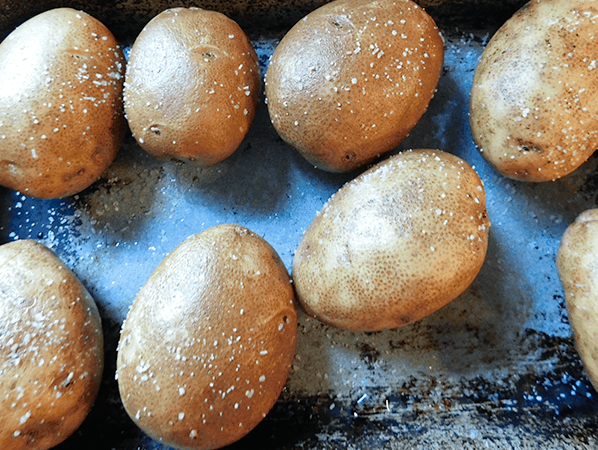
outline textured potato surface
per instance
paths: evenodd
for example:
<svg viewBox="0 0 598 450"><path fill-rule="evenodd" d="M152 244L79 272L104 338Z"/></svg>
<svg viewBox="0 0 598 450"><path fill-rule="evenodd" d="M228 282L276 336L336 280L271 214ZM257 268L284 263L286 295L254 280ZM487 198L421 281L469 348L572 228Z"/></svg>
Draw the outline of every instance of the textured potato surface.
<svg viewBox="0 0 598 450"><path fill-rule="evenodd" d="M175 447L205 449L222 447L238 440L256 426L274 405L286 381L295 352L297 335L297 320L293 291L287 271L274 250L260 237L243 227L227 224L208 229L187 239L163 260L139 292L123 326L118 351L117 370L120 393L127 412L139 427L155 439Z"/></svg>
<svg viewBox="0 0 598 450"><path fill-rule="evenodd" d="M298 22L283 38L275 50L267 70L265 87L270 117L275 128L282 138L296 149L310 162L321 169L334 172L348 171L362 166L395 147L403 140L425 112L435 92L443 62L444 51L442 37L432 18L416 4L409 0L366 2L358 0L336 0L314 11Z"/></svg>
<svg viewBox="0 0 598 450"><path fill-rule="evenodd" d="M489 222L485 206L485 191L477 173L463 160L453 155L435 150L415 150L401 153L375 166L344 186L327 202L306 231L295 253L292 275L299 302L307 312L323 321L341 328L369 331L399 327L423 318L450 302L465 290L478 274L485 258L488 242Z"/></svg>
<svg viewBox="0 0 598 450"><path fill-rule="evenodd" d="M567 229L562 237L557 256L557 266L560 279L564 290L569 318L573 330L577 349L593 385L598 388L598 209L591 209L581 213Z"/></svg>
<svg viewBox="0 0 598 450"><path fill-rule="evenodd" d="M161 159L172 158L195 161L203 166L212 165L228 157L240 146L252 123L259 94L260 73L254 48L242 29L232 20L222 14L198 8L172 8L160 13L147 24L134 42L127 67L125 87L125 107L129 125L140 146L153 156Z"/></svg>
<svg viewBox="0 0 598 450"><path fill-rule="evenodd" d="M0 446L3 450L46 449L56 446L72 434L86 418L97 395L102 377L104 359L101 320L94 300L72 272L45 246L29 239L0 245Z"/></svg>
<svg viewBox="0 0 598 450"><path fill-rule="evenodd" d="M598 147L598 98L595 94L598 89L598 42L596 38L598 3L575 0L571 1L531 1L504 24L491 39L484 51L474 77L470 101L470 121L473 138L483 155L495 168L508 177L523 181L539 182L557 179L572 172L589 158Z"/></svg>
<svg viewBox="0 0 598 450"><path fill-rule="evenodd" d="M122 102L122 93L125 69L124 55L115 38L103 24L87 14L70 8L57 8L38 15L19 26L0 45L0 162L0 184L33 197L46 198L60 198L78 193L96 181L112 162L120 148L126 127Z"/></svg>

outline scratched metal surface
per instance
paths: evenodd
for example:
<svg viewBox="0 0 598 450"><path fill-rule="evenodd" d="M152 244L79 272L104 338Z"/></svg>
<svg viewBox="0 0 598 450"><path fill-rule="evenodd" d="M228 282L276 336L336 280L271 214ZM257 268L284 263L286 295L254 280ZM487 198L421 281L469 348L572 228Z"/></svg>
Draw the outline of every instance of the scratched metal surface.
<svg viewBox="0 0 598 450"><path fill-rule="evenodd" d="M296 449L439 449L530 448L573 449L598 448L597 399L575 351L554 260L561 235L578 213L597 204L598 177L594 174L598 159L594 157L572 175L552 183L527 184L505 179L486 164L472 143L467 116L469 91L477 62L497 23L465 31L452 25L441 26L446 42L445 66L434 100L413 133L396 151L408 148L437 148L459 155L475 167L486 186L488 212L492 223L487 259L477 279L463 295L438 312L408 327L373 333L353 333L332 328L300 314L298 353L287 385L273 410L253 432L229 448ZM265 104L261 102L253 127L238 151L227 160L207 170L194 170L182 164L160 162L147 157L129 135L114 164L96 184L73 198L51 201L37 200L0 188L0 241L35 238L53 249L87 286L101 309L106 342L106 370L100 394L93 409L81 428L57 449L162 450L161 446L140 433L121 407L114 375L119 328L136 293L162 258L188 236L219 223L240 223L264 237L276 249L290 271L294 250L307 226L327 199L356 173L337 175L316 171L278 137L270 124ZM254 34L252 38L264 70L280 35Z"/></svg>

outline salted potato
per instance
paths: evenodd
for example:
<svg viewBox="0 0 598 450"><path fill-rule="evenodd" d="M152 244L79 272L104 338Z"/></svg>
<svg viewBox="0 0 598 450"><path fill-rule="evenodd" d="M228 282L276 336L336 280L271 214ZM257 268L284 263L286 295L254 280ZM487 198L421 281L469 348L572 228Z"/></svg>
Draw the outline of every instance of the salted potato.
<svg viewBox="0 0 598 450"><path fill-rule="evenodd" d="M561 283L564 290L569 318L574 334L577 349L593 386L598 390L598 240L598 209L592 209L582 212L565 232L561 240L557 255L557 267Z"/></svg>
<svg viewBox="0 0 598 450"><path fill-rule="evenodd" d="M0 446L3 450L32 449L44 450L56 446L72 434L86 418L98 393L102 375L104 359L101 321L95 301L77 278L59 259L53 252L41 244L31 240L22 240L0 245Z"/></svg>
<svg viewBox="0 0 598 450"><path fill-rule="evenodd" d="M294 257L292 274L298 300L307 313L339 328L371 331L400 327L425 317L453 300L467 288L478 274L486 255L490 225L485 206L485 192L481 180L469 164L454 155L436 150L414 150L398 154L374 166L344 186L330 198L307 229L299 244Z"/></svg>
<svg viewBox="0 0 598 450"><path fill-rule="evenodd" d="M125 61L122 51L114 37L104 25L86 13L69 8L57 8L37 15L14 30L0 45L0 164L0 184L33 197L46 198L57 198L69 196L84 190L97 180L113 161L121 145L126 127L122 102Z"/></svg>
<svg viewBox="0 0 598 450"><path fill-rule="evenodd" d="M530 1L502 26L491 39L483 53L474 77L470 100L470 121L473 138L483 155L498 171L511 178L524 181L538 182L557 179L574 171L598 148L598 96L594 95L598 87L598 42L594 39L596 31L596 5L592 2L574 0L570 1Z"/></svg>
<svg viewBox="0 0 598 450"><path fill-rule="evenodd" d="M273 53L266 75L265 89L271 121L279 135L316 167L333 172L348 171L362 166L396 147L408 134L424 113L435 92L443 63L443 41L435 22L427 13L411 0L401 0L393 2L373 2L357 0L335 0L315 10L298 22L283 38Z"/></svg>
<svg viewBox="0 0 598 450"><path fill-rule="evenodd" d="M286 381L295 352L297 336L297 319L293 291L287 270L274 250L266 241L242 226L228 224L213 227L187 239L162 261L139 292L123 326L118 348L117 369L119 389L126 411L138 426L151 437L170 446L188 449L216 449L236 441L253 429L266 415L277 399Z"/></svg>
<svg viewBox="0 0 598 450"><path fill-rule="evenodd" d="M238 24L221 13L198 8L171 8L157 15L146 25L133 44L127 68L124 94L126 114L130 128L139 145L151 155L160 159L173 158L185 161L194 161L203 166L212 165L225 159L237 149L248 132L254 117L259 94L260 74L256 53L250 41Z"/></svg>

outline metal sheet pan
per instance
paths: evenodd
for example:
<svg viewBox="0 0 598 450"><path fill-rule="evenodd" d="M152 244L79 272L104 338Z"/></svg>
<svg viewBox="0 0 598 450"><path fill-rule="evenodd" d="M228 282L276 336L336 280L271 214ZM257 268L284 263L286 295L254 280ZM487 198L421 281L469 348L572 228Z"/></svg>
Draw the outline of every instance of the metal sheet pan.
<svg viewBox="0 0 598 450"><path fill-rule="evenodd" d="M474 146L468 124L468 98L474 71L485 44L496 28L497 23L467 31L448 25L442 28L446 46L444 71L430 108L408 138L393 153L410 148L438 148L460 156L473 165L486 185L488 213L492 222L487 259L477 279L464 294L436 313L408 327L372 333L357 333L334 329L300 313L298 352L287 385L273 410L253 432L229 448L296 449L441 449L530 448L573 449L598 448L598 414L596 397L575 350L554 260L562 232L580 212L597 204L596 156L571 175L555 182L538 184L509 181L487 165ZM72 198L51 201L37 200L0 188L0 240L33 238L52 248L86 285L100 306L106 341L106 370L100 393L92 412L79 430L57 449L164 449L140 432L122 409L114 376L119 328L136 294L161 259L188 236L220 223L240 223L265 238L278 252L290 272L294 251L305 229L328 198L357 173L331 174L314 169L278 137L270 122L262 101L248 137L233 156L209 169L199 170L180 163L160 162L147 156L129 135L114 164L95 185ZM264 71L280 36L257 33L251 36Z"/></svg>

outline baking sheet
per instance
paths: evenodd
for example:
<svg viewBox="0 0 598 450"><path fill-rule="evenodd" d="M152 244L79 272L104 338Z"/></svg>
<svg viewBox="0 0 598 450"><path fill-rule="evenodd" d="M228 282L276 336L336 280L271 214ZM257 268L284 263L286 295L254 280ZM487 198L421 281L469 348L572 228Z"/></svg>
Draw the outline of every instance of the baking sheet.
<svg viewBox="0 0 598 450"><path fill-rule="evenodd" d="M444 70L430 108L410 136L394 152L409 148L438 148L460 156L474 166L485 184L491 228L487 258L477 279L466 292L440 311L408 327L372 333L357 333L335 329L301 314L297 355L287 385L273 410L253 432L229 448L294 449L432 449L534 448L569 449L598 448L596 397L575 351L554 260L561 234L580 212L597 204L598 179L594 174L598 159L594 157L573 174L555 182L539 184L517 182L504 178L485 163L471 140L466 107L476 63L495 26L465 31L449 25L442 29L446 47ZM90 290L101 311L106 342L106 370L98 400L81 428L57 449L165 449L141 433L122 409L114 376L119 328L136 294L163 257L188 236L220 223L240 223L265 238L278 252L290 272L294 250L306 228L327 199L358 172L332 175L313 168L275 134L262 101L247 139L232 157L208 169L200 170L181 163L158 161L146 155L129 135L114 164L95 185L70 199L48 201L36 200L8 190L0 190L0 240L33 238L53 249ZM281 35L251 35L263 70Z"/></svg>

